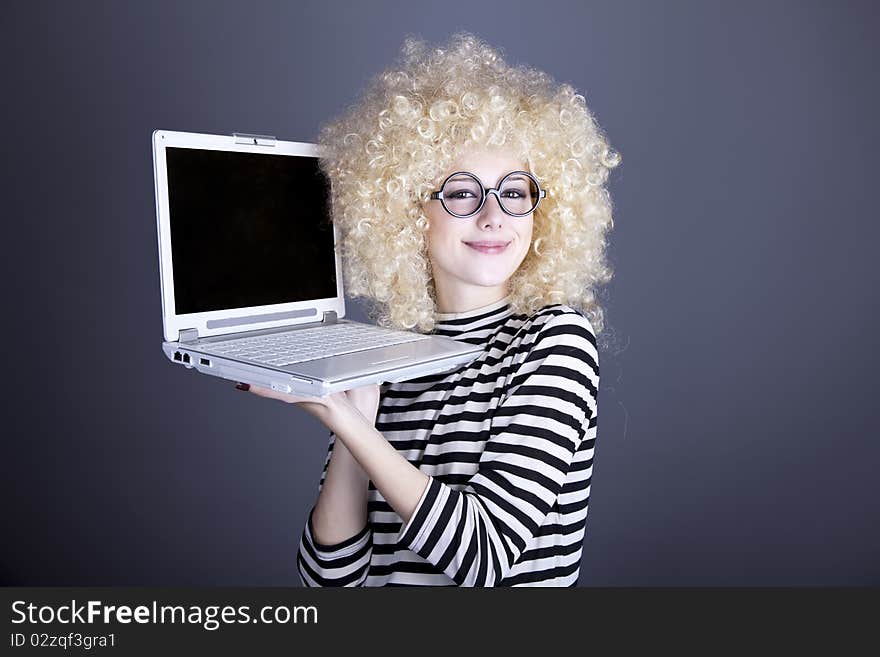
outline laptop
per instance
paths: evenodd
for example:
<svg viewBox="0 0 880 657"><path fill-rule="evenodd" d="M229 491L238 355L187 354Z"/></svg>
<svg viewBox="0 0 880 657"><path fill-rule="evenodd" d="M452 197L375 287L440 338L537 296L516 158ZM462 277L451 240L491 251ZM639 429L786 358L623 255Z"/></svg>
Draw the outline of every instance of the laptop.
<svg viewBox="0 0 880 657"><path fill-rule="evenodd" d="M234 133L230 136L157 130L152 135L165 355L174 363L204 374L306 396L322 396L370 384L403 381L449 371L474 360L482 348L446 337L389 329L346 319L341 259L330 213L329 184L319 167L320 148L317 144L280 140L269 136Z"/></svg>

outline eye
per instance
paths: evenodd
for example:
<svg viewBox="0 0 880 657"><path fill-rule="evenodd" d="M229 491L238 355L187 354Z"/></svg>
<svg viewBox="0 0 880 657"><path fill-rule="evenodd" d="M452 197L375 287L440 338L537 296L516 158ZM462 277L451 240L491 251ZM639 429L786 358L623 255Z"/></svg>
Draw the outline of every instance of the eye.
<svg viewBox="0 0 880 657"><path fill-rule="evenodd" d="M444 198L466 199L464 198L476 198L476 196L471 190L463 189L460 190L456 190L449 193L444 194Z"/></svg>

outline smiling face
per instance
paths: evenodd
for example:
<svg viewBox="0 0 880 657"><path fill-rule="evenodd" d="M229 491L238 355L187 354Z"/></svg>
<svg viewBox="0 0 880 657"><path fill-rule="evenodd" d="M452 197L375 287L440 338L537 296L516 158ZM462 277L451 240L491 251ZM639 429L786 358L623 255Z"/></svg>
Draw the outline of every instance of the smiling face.
<svg viewBox="0 0 880 657"><path fill-rule="evenodd" d="M533 223L533 212L521 218L510 216L500 208L497 197L489 194L481 211L472 217L458 218L447 213L440 200L431 200L424 204L424 210L429 222L427 234L428 255L431 261L436 292L438 312L462 312L487 305L501 299L508 294L508 282L527 254L531 242ZM493 149L471 152L459 158L441 178L440 183L453 172L464 171L474 174L486 188L495 188L506 174L519 170L528 171L528 165L508 150ZM459 197L467 196L466 192L458 190Z"/></svg>

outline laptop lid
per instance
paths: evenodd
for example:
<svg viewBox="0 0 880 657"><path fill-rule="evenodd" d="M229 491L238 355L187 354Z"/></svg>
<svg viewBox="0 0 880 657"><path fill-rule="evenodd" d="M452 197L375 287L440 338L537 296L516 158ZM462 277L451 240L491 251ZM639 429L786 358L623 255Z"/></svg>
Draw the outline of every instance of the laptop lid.
<svg viewBox="0 0 880 657"><path fill-rule="evenodd" d="M329 185L318 166L320 146L310 143L283 141L255 135L216 135L156 130L152 135L164 334L166 341L178 341L181 331L195 329L201 337L320 321L328 310L345 317L341 264L329 207Z"/></svg>

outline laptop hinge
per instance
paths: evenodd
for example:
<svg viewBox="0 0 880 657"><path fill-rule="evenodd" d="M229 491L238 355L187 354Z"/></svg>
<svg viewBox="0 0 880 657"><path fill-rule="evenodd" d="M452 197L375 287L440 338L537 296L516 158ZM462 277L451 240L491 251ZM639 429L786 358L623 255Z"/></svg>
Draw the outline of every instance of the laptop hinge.
<svg viewBox="0 0 880 657"><path fill-rule="evenodd" d="M233 137L235 138L235 143L240 144L259 145L273 147L276 145L276 137L274 136L250 134L246 133L233 133Z"/></svg>
<svg viewBox="0 0 880 657"><path fill-rule="evenodd" d="M327 324L333 324L337 323L337 319L338 319L336 311L324 311L322 323Z"/></svg>
<svg viewBox="0 0 880 657"><path fill-rule="evenodd" d="M193 342L198 340L198 329L184 329L179 332L178 342L182 343L189 342Z"/></svg>

